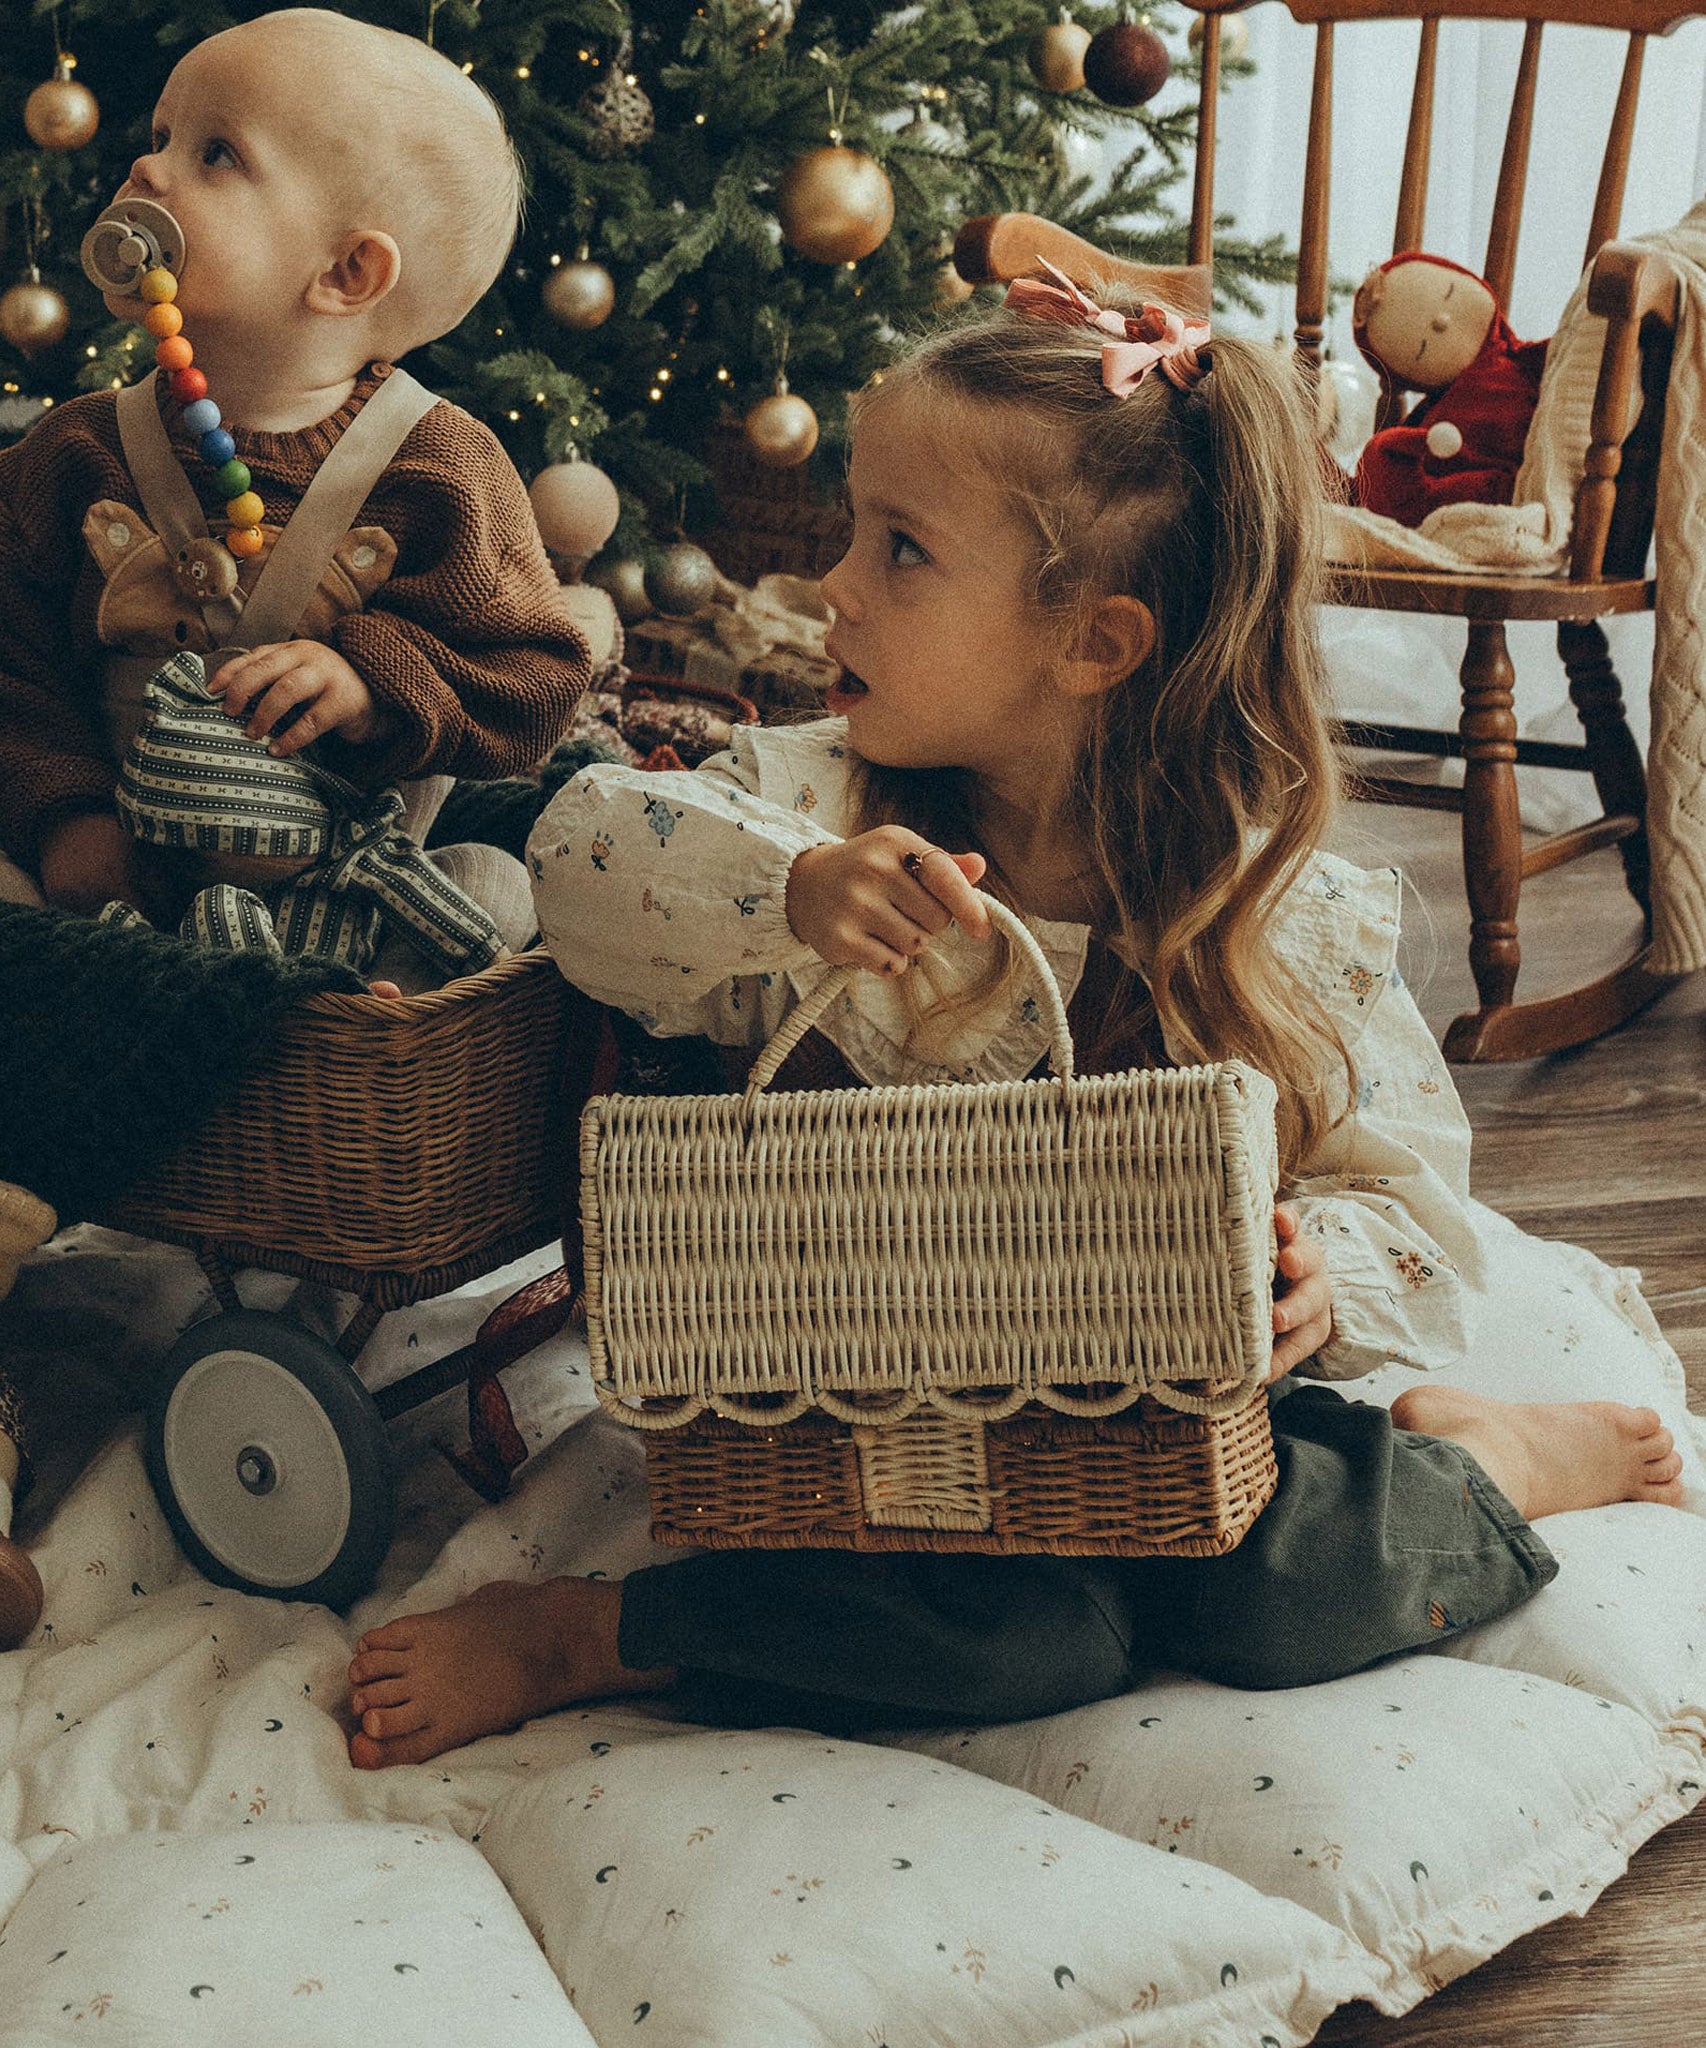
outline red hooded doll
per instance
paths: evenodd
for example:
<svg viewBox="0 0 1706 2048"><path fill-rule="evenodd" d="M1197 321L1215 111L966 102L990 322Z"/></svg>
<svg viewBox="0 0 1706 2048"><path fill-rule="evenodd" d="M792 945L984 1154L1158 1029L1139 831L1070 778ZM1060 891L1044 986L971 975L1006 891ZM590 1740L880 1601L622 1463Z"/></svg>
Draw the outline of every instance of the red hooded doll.
<svg viewBox="0 0 1706 2048"><path fill-rule="evenodd" d="M1426 394L1402 423L1375 434L1362 452L1353 487L1357 504L1414 527L1441 505L1464 502L1509 504L1538 394L1547 342L1518 342L1486 281L1446 258L1408 251L1390 259L1366 277L1353 302L1353 332L1359 348L1390 388Z"/></svg>

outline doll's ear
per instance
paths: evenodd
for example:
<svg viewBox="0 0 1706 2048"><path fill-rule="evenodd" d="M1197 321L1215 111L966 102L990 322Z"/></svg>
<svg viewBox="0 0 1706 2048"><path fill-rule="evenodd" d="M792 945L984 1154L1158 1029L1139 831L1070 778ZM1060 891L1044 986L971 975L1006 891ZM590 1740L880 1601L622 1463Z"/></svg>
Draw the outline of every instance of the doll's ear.
<svg viewBox="0 0 1706 2048"><path fill-rule="evenodd" d="M85 542L104 578L111 579L121 565L143 559L151 552L150 543L164 555L163 545L140 513L115 501L103 500L93 505L85 515L82 530Z"/></svg>
<svg viewBox="0 0 1706 2048"><path fill-rule="evenodd" d="M1383 267L1376 267L1363 279L1354 296L1352 310L1353 325L1357 328L1365 327L1385 296L1385 275Z"/></svg>

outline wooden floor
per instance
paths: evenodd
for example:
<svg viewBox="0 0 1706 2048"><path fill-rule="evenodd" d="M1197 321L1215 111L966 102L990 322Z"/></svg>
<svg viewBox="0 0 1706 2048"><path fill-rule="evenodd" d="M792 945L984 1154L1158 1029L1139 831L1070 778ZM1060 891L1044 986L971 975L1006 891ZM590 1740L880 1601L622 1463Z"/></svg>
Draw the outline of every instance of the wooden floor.
<svg viewBox="0 0 1706 2048"><path fill-rule="evenodd" d="M1455 1070L1475 1131L1474 1191L1536 1234L1584 1243L1611 1262L1641 1266L1655 1312L1688 1368L1693 1407L1706 1410L1706 978L1699 975L1614 1036L1574 1053L1520 1065ZM1654 1839L1582 1921L1564 1920L1520 1941L1401 2020L1381 2020L1365 2006L1346 2007L1316 2037L1323 2048L1693 2048L1706 2041L1706 1806ZM1435 1030L1471 1003L1455 819L1446 814L1357 807L1348 814L1337 843L1354 860L1402 865L1415 888L1406 908L1405 969ZM1532 884L1521 911L1525 971L1519 994L1547 995L1618 964L1638 927L1614 853L1579 862Z"/></svg>

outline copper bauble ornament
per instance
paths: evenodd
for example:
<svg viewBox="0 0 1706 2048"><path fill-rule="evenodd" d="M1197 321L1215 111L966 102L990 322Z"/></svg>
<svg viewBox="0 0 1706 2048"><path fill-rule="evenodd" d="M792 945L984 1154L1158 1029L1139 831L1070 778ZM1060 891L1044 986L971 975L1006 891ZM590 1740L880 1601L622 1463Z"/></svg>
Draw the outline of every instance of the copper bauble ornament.
<svg viewBox="0 0 1706 2048"><path fill-rule="evenodd" d="M789 165L776 192L776 210L785 240L794 248L815 262L830 263L854 262L872 253L887 236L894 219L894 191L883 168L865 152L833 143L807 153Z"/></svg>
<svg viewBox="0 0 1706 2048"><path fill-rule="evenodd" d="M701 610L713 597L722 580L709 554L694 544L683 541L668 546L645 566L645 593L658 610L673 616L683 616Z"/></svg>
<svg viewBox="0 0 1706 2048"><path fill-rule="evenodd" d="M1084 58L1085 79L1091 91L1110 106L1134 106L1150 100L1168 80L1171 60L1164 40L1148 23L1123 22L1101 29L1091 40Z"/></svg>
<svg viewBox="0 0 1706 2048"><path fill-rule="evenodd" d="M620 515L620 499L615 485L607 474L589 462L574 460L553 464L540 471L528 488L536 521L548 552L580 565L601 549L614 531Z"/></svg>
<svg viewBox="0 0 1706 2048"><path fill-rule="evenodd" d="M591 125L590 147L596 156L608 161L643 146L653 135L655 124L654 108L632 70L633 46L631 35L624 33L605 80L584 94L579 104L579 112Z"/></svg>
<svg viewBox="0 0 1706 2048"><path fill-rule="evenodd" d="M57 59L53 78L35 87L25 103L24 124L31 139L42 149L59 152L78 149L93 139L99 125L99 107L93 92L72 80L76 58L63 54Z"/></svg>
<svg viewBox="0 0 1706 2048"><path fill-rule="evenodd" d="M1049 91L1068 94L1085 86L1084 57L1091 40L1090 31L1074 21L1069 12L1063 9L1061 20L1040 30L1033 39L1028 55L1030 67L1039 84Z"/></svg>
<svg viewBox="0 0 1706 2048"><path fill-rule="evenodd" d="M1220 54L1223 62L1240 62L1247 56L1249 43L1249 30L1247 22L1240 13L1220 16ZM1206 17L1194 15L1187 33L1188 46L1194 51L1201 51Z"/></svg>
<svg viewBox="0 0 1706 2048"><path fill-rule="evenodd" d="M613 600L619 618L624 625L632 624L652 614L653 606L647 593L644 564L636 558L619 557L595 566L587 572L586 581L606 591Z"/></svg>
<svg viewBox="0 0 1706 2048"><path fill-rule="evenodd" d="M771 468L795 467L809 458L819 440L819 421L808 401L788 391L786 380L779 377L776 392L755 404L744 417L744 433L748 446L759 462Z"/></svg>
<svg viewBox="0 0 1706 2048"><path fill-rule="evenodd" d="M616 289L612 274L601 264L588 259L584 249L572 260L548 271L541 288L542 307L555 322L569 329L588 330L603 324L615 307Z"/></svg>
<svg viewBox="0 0 1706 2048"><path fill-rule="evenodd" d="M21 353L29 356L58 342L68 330L70 316L68 304L58 291L42 283L33 270L28 281L14 285L0 296L0 337Z"/></svg>

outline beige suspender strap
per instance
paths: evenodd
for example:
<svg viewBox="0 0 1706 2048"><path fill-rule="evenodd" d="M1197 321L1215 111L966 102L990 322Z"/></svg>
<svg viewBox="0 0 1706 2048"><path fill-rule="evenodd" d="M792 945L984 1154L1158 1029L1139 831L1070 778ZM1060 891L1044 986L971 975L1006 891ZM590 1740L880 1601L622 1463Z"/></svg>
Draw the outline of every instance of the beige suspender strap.
<svg viewBox="0 0 1706 2048"><path fill-rule="evenodd" d="M328 454L272 548L227 643L249 648L291 638L334 552L369 495L415 425L438 400L406 372L394 369L364 404Z"/></svg>
<svg viewBox="0 0 1706 2048"><path fill-rule="evenodd" d="M145 515L173 558L189 541L208 538L209 529L194 490L171 443L159 413L155 390L158 371L117 393L116 407L122 452ZM210 599L199 608L215 645L229 640L241 610L227 598Z"/></svg>

